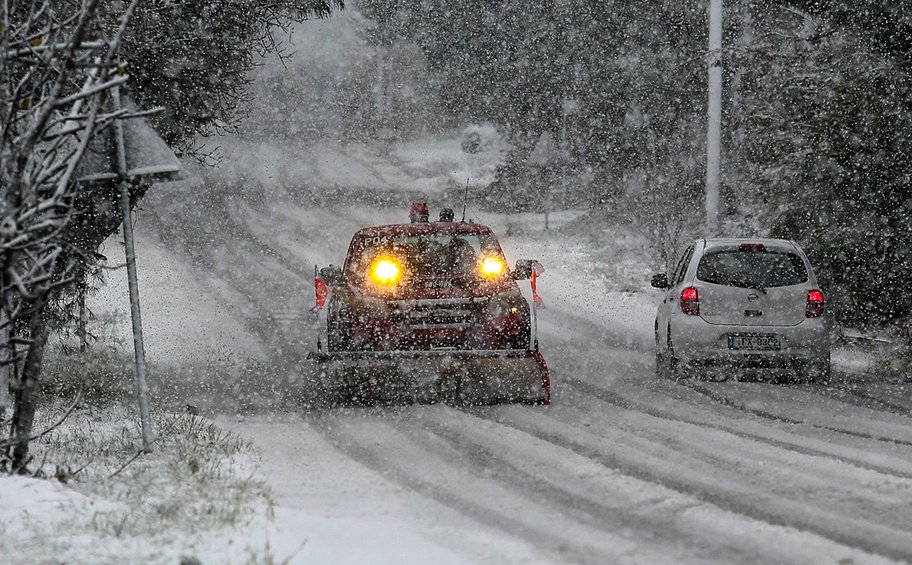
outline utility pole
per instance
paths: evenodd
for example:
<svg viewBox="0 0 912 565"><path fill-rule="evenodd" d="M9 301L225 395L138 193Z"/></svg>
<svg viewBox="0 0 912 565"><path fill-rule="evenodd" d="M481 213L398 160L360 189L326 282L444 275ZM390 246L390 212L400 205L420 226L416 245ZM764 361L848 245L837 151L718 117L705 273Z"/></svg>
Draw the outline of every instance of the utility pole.
<svg viewBox="0 0 912 565"><path fill-rule="evenodd" d="M708 237L717 236L719 231L718 218L719 212L721 153L721 110L722 76L722 0L710 0L709 21L708 91L707 169L706 174L705 202L706 210L705 230Z"/></svg>
<svg viewBox="0 0 912 565"><path fill-rule="evenodd" d="M10 384L14 378L14 354L12 351L13 343L12 338L13 336L11 328L7 325L6 309L0 306L0 341L0 361L5 362L6 366L0 365L0 434L3 430L2 426L6 424L7 418L7 412L12 408L10 392Z"/></svg>
<svg viewBox="0 0 912 565"><path fill-rule="evenodd" d="M579 109L579 104L575 99L565 96L562 101L561 106L562 113L560 149L559 153L561 170L562 206L564 210L570 209L569 194L569 187L567 181L568 167L570 159L570 152L567 127L568 117L574 115Z"/></svg>
<svg viewBox="0 0 912 565"><path fill-rule="evenodd" d="M130 183L128 176L122 119L116 119L113 124L114 140L121 209L123 216L123 228L133 331L136 375L135 386L140 408L143 452L152 453L152 433L149 409L148 390L145 361L135 256L135 250L131 218ZM122 109L119 87L115 86L112 90L112 100L116 111Z"/></svg>

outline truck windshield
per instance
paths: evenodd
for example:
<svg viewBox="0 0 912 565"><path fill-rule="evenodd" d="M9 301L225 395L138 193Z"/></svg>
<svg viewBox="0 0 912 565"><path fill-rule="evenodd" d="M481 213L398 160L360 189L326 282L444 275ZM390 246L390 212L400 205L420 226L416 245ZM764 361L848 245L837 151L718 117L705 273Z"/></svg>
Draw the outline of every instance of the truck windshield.
<svg viewBox="0 0 912 565"><path fill-rule="evenodd" d="M737 250L725 250L703 255L697 269L697 279L712 284L750 288L765 288L787 286L805 283L808 279L808 272L801 258L793 253L768 251L764 252L757 252Z"/></svg>
<svg viewBox="0 0 912 565"><path fill-rule="evenodd" d="M349 266L350 273L364 273L378 256L388 255L404 262L410 273L418 277L451 277L476 275L480 259L492 255L502 259L502 253L493 237L485 234L445 233L430 233L413 235L369 236L361 238L355 245Z"/></svg>

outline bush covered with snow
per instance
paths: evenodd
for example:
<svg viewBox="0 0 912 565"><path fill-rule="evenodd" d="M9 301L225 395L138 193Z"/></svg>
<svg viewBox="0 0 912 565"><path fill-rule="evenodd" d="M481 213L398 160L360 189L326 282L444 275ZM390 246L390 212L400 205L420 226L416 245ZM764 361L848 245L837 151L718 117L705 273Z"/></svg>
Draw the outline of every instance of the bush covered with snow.
<svg viewBox="0 0 912 565"><path fill-rule="evenodd" d="M32 471L40 480L17 477L0 477L0 523L17 525L18 536L0 536L0 553L5 563L68 562L124 563L128 562L175 563L183 557L199 557L204 562L253 561L265 550L260 544L247 542L236 531L266 516L271 505L266 487L253 476L253 456L247 443L198 416L155 411L153 420L157 438L153 454L141 454L140 425L132 409L117 405L102 408L79 408L67 420L34 443ZM48 429L64 408L60 403L42 410L35 429Z"/></svg>

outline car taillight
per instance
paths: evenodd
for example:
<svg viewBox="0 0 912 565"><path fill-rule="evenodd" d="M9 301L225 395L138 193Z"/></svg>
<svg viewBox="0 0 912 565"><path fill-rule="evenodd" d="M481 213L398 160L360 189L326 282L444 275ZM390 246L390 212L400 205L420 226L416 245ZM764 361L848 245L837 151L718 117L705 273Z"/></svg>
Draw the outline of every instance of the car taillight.
<svg viewBox="0 0 912 565"><path fill-rule="evenodd" d="M806 317L811 318L823 316L824 308L824 297L821 291L817 290L812 290L808 292L806 311Z"/></svg>
<svg viewBox="0 0 912 565"><path fill-rule="evenodd" d="M688 287L683 290L681 296L681 308L683 313L689 315L699 315L700 313L699 297L697 289L693 287Z"/></svg>
<svg viewBox="0 0 912 565"><path fill-rule="evenodd" d="M766 251L764 243L742 243L739 247L740 251L761 253Z"/></svg>

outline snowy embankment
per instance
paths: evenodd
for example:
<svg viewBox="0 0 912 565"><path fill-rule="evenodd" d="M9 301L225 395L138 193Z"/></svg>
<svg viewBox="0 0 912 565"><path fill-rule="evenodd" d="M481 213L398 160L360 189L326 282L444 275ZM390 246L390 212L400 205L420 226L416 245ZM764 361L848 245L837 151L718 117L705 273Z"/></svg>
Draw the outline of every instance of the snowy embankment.
<svg viewBox="0 0 912 565"><path fill-rule="evenodd" d="M106 408L87 407L77 410L61 425L33 444L30 471L44 479L19 476L0 478L0 554L4 563L172 563L195 558L207 563L227 563L242 556L257 561L269 554L268 540L244 533L249 527L261 532L270 519L270 501L267 488L255 474L256 463L250 446L235 435L224 432L205 419L187 414L177 415L155 410L153 417L157 437L154 453L138 455L139 427L131 411L115 404ZM44 408L35 428L44 429L58 407L53 404Z"/></svg>

